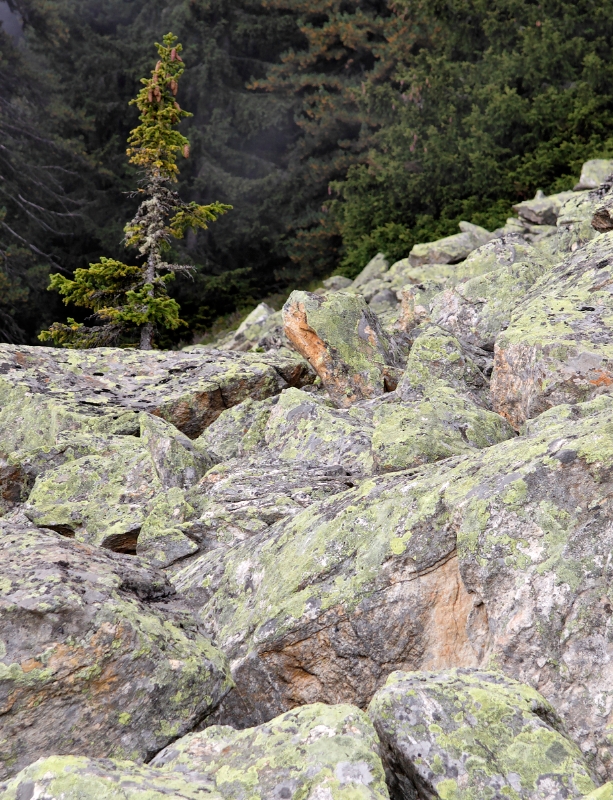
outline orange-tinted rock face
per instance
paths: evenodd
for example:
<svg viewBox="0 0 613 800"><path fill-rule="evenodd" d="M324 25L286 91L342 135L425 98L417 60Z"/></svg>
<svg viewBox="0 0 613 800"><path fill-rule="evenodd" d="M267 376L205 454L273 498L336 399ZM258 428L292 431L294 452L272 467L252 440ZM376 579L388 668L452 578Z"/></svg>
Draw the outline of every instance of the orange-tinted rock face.
<svg viewBox="0 0 613 800"><path fill-rule="evenodd" d="M5 525L0 531L0 637L2 641L0 660L0 779L44 756L75 753L97 757L112 756L144 760L201 720L230 687L224 659L198 632L188 619L147 604L170 598L174 592L163 574L132 557L112 553L77 543L50 532Z"/></svg>
<svg viewBox="0 0 613 800"><path fill-rule="evenodd" d="M394 389L398 378L394 369L398 363L398 357L389 338L382 328L376 316L368 307L362 297L345 292L337 292L327 297L304 292L293 292L283 309L284 325L286 335L295 348L306 358L315 370L334 401L340 407L347 407L360 400L375 397Z"/></svg>

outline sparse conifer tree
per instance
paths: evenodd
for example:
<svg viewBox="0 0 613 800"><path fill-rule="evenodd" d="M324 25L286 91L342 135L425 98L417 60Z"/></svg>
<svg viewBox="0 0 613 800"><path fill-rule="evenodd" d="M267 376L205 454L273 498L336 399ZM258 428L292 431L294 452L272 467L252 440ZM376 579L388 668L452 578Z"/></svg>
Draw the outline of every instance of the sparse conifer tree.
<svg viewBox="0 0 613 800"><path fill-rule="evenodd" d="M185 68L181 55L182 47L170 32L157 47L159 58L151 77L142 79L143 87L133 102L140 110L140 123L130 134L127 153L131 162L143 170L144 180L138 192L143 198L135 217L125 228L125 244L137 248L143 261L140 266L129 266L117 260L104 258L87 269L76 269L73 281L59 274L52 275L50 287L63 295L64 301L92 310L95 324L90 327L69 319L68 324L54 323L39 339L68 347L84 348L111 344L135 329L140 329L140 349L152 349L156 327L175 329L181 325L178 302L168 296L167 284L177 272L190 272L192 266L167 263L164 258L172 238L183 239L188 229L205 228L232 207L218 202L207 205L184 202L172 188L179 171L176 163L179 156L189 157L190 141L177 130L178 123L192 115L181 108L176 99L179 80Z"/></svg>

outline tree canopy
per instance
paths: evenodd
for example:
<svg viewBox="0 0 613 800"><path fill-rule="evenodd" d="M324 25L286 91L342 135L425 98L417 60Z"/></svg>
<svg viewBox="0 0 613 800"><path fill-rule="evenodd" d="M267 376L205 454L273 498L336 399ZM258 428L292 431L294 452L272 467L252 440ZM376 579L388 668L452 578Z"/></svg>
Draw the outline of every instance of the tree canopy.
<svg viewBox="0 0 613 800"><path fill-rule="evenodd" d="M179 129L191 142L191 155L177 188L187 202L232 204L234 211L208 230L188 234L183 244L173 243L172 261L194 266L194 282L180 276L170 288L190 329L167 336L166 345L206 328L220 315L340 269L352 276L379 250L393 259L406 256L412 245L454 232L460 218L494 228L508 216L511 204L536 192L571 188L583 159L611 156L613 0L309 0L131 0L54 0L10 0L26 21L25 45L11 52L4 37L2 62L13 71L30 69L48 84L43 105L36 101L36 80L19 88L19 108L47 106L38 128L55 147L42 162L41 148L24 133L15 134L11 151L31 164L77 171L78 181L65 174L57 197L47 205L36 200L33 189L21 196L47 209L80 217L55 217L54 232L32 229L33 220L16 204L1 200L5 223L44 255L12 239L12 252L23 245L30 266L20 266L20 275L47 271L59 262L68 276L103 257L121 260L123 222L134 215L137 201L129 195L138 169L124 160L124 142L137 122L136 108L128 106L147 64L149 44L171 28L185 45L184 105L194 113ZM23 277L11 282L15 299L5 313L31 342L38 317L49 320L46 298Z"/></svg>

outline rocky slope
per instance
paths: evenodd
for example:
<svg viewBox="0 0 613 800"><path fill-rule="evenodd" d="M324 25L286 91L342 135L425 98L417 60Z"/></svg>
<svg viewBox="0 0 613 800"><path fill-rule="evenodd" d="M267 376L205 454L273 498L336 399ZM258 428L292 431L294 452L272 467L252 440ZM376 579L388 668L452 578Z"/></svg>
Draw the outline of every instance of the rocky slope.
<svg viewBox="0 0 613 800"><path fill-rule="evenodd" d="M191 347L180 353L0 347L0 782L0 797L7 800L93 800L97 798L286 798L296 800L543 798L613 799L613 219L612 161L586 163L576 191L519 204L504 229L491 233L464 222L456 236L415 247L406 259L391 265L379 254L353 282L333 276L318 293L293 292L281 313L260 305L233 334L208 347Z"/></svg>

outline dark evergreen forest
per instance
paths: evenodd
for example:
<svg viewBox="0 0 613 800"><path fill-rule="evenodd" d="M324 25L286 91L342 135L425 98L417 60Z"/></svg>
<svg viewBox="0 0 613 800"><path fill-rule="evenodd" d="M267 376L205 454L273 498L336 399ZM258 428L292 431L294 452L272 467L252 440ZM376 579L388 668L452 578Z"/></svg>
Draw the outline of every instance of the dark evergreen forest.
<svg viewBox="0 0 613 800"><path fill-rule="evenodd" d="M170 30L182 40L187 68L179 93L182 107L194 113L181 128L192 144L190 159L182 164L180 191L189 201L230 203L235 209L206 230L176 244L175 261L195 265L194 278L178 277L171 287L189 327L163 343L169 345L206 331L221 316L338 271L352 277L380 250L393 259L405 257L413 244L453 233L462 218L493 229L505 221L512 204L535 193L571 189L584 159L613 156L613 0L242 0L11 0L0 4L0 229L0 340L35 344L37 332L68 313L79 319L79 309L66 309L47 287L51 271L68 275L103 256L126 260L122 230L138 204L132 193L140 177L125 157L126 139L138 115L129 102L154 64L156 42Z"/></svg>

